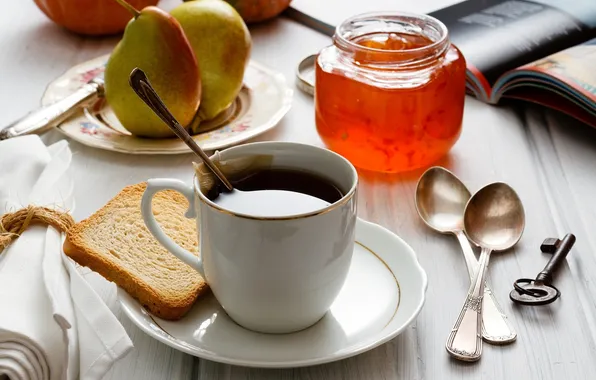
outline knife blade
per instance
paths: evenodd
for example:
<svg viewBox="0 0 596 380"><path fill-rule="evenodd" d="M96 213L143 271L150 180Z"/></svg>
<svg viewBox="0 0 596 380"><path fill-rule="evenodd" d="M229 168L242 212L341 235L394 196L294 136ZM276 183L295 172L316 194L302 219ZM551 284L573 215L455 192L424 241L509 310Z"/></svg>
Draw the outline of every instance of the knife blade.
<svg viewBox="0 0 596 380"><path fill-rule="evenodd" d="M56 102L31 112L0 130L0 140L31 134L40 134L52 128L57 126L79 109L99 97L103 97L104 93L104 87L103 74L92 79L75 92Z"/></svg>

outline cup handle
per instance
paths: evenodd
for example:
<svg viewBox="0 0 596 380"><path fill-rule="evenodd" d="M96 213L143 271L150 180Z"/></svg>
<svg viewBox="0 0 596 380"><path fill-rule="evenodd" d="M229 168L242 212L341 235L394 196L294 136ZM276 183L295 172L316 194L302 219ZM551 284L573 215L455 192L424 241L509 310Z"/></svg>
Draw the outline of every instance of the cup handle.
<svg viewBox="0 0 596 380"><path fill-rule="evenodd" d="M151 234L155 237L158 242L179 259L199 272L205 278L203 267L202 259L181 247L165 234L159 225L152 212L152 200L154 195L158 192L164 190L174 190L179 192L185 196L189 202L189 207L185 214L186 218L195 218L196 214L194 204L194 189L182 181L175 179L151 179L147 181L147 186L142 197L141 206L141 211L144 222Z"/></svg>

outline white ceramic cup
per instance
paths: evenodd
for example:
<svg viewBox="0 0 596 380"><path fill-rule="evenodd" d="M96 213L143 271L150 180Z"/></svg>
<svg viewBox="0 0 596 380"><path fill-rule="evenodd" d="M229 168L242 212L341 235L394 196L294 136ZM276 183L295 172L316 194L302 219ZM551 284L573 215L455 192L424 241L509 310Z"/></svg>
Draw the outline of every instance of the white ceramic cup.
<svg viewBox="0 0 596 380"><path fill-rule="evenodd" d="M150 179L144 194L141 206L145 224L157 240L174 255L198 271L206 280L218 301L226 312L236 323L250 330L269 333L287 333L304 329L316 323L326 314L345 282L353 252L357 202L356 197L358 177L355 168L343 157L328 150L308 145L285 142L260 142L233 147L220 152L221 160L264 154L273 156L272 167L305 170L329 179L345 194L340 200L318 211L305 214L266 218L246 215L223 209L200 192L196 177L192 187L177 179ZM162 231L152 213L151 200L155 193L167 189L173 189L183 194L191 202L185 217L196 218L197 224L200 258L181 248Z"/></svg>

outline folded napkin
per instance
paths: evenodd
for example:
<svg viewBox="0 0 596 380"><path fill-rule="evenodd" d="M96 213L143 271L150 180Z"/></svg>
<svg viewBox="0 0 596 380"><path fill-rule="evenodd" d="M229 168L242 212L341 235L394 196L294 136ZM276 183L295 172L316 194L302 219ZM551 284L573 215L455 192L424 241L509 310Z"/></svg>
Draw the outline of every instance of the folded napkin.
<svg viewBox="0 0 596 380"><path fill-rule="evenodd" d="M0 380L7 377L12 380L101 379L114 363L132 349L132 343L120 323L80 274L75 265L62 251L63 234L51 226L35 224L30 226L10 245L0 255ZM63 211L72 211L74 207L72 179L67 175L72 155L66 141L61 141L46 148L38 136L24 136L0 142L0 215L17 211L30 205L47 207Z"/></svg>

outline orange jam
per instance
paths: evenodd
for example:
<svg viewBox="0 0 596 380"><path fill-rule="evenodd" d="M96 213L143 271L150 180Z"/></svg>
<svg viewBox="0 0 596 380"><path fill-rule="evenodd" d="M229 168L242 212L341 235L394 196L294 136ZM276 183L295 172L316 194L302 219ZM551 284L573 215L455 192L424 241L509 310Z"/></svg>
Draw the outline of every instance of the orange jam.
<svg viewBox="0 0 596 380"><path fill-rule="evenodd" d="M317 131L328 147L350 160L357 167L378 172L400 172L427 166L446 154L459 138L462 123L465 91L465 61L459 50L449 43L445 26L433 17L410 15L364 15L348 20L337 29L333 45L322 50L317 58L315 88L315 108ZM374 22L370 20L380 20L379 31L372 30ZM419 28L403 28L411 23ZM366 28L365 32L359 33L358 28Z"/></svg>

